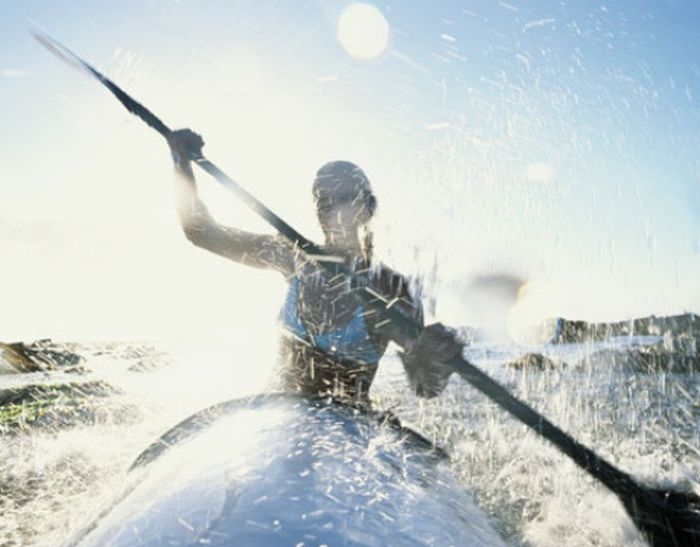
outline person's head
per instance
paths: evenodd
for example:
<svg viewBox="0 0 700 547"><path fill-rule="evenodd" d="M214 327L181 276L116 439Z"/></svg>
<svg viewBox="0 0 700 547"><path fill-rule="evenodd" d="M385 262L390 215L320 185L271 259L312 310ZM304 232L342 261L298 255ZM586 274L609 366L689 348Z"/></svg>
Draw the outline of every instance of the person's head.
<svg viewBox="0 0 700 547"><path fill-rule="evenodd" d="M342 247L352 247L364 245L367 252L366 244L370 240L366 237L364 242L360 235L361 229L365 229L374 214L377 204L369 180L360 167L348 161L332 161L324 165L318 170L313 185L313 194L319 221L326 237L327 243Z"/></svg>

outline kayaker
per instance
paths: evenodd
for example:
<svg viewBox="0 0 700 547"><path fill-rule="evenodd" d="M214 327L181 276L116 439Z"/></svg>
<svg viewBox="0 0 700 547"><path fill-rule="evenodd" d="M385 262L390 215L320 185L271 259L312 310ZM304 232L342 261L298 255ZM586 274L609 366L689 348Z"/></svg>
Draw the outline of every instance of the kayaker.
<svg viewBox="0 0 700 547"><path fill-rule="evenodd" d="M248 266L276 270L284 275L290 286L280 315L283 335L281 342L281 380L283 388L321 396L329 395L365 402L380 359L391 340L404 340L405 336L393 325L362 305L353 294L346 275L335 275L319 267L315 257L308 257L280 235L255 234L219 224L211 215L199 196L190 160L191 154L200 155L204 142L199 135L187 129L172 132L169 142L177 173L177 202L179 218L186 237L197 246ZM423 312L421 302L412 295L407 278L385 266L372 262L372 233L368 228L377 204L366 174L356 165L346 161L333 161L322 166L317 172L312 189L319 221L325 237L324 250L337 258L331 265L341 262L354 272L355 277L404 313L423 323ZM452 370L438 364L460 354L462 347L451 330L438 323L425 327L418 340L405 344L401 357L411 385L418 395L428 397L437 396L444 388Z"/></svg>

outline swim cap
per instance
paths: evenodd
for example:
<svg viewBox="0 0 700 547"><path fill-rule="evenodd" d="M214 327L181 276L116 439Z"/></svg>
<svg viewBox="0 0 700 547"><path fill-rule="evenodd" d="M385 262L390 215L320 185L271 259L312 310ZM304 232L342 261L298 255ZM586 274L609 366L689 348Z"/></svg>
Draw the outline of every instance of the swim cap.
<svg viewBox="0 0 700 547"><path fill-rule="evenodd" d="M313 195L318 208L329 208L333 206L351 202L358 198L364 200L372 216L376 207L376 199L372 191L369 180L363 170L354 163L346 161L333 161L325 164L318 170L313 185Z"/></svg>

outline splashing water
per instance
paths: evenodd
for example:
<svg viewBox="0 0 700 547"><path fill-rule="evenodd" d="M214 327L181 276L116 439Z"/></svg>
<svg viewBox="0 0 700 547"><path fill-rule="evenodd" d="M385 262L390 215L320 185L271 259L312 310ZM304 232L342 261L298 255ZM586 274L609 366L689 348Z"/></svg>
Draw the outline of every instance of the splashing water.
<svg viewBox="0 0 700 547"><path fill-rule="evenodd" d="M89 405L93 415L80 414L79 406L74 408L73 421L33 425L5 432L1 450L0 481L3 489L0 540L5 545L55 545L64 539L120 487L125 471L135 458L156 436L190 413L221 400L258 392L264 387L264 378L241 384L193 380L191 353L114 343L107 350L83 349L91 379L109 379L120 391ZM459 380L453 379L446 393L436 400L420 401L409 395L397 356L386 357L372 394L380 407L392 407L404 421L414 425L452 453L451 470L482 507L508 543L539 545L645 545L616 498L573 465L569 460ZM696 374L635 374L608 363L584 359L600 347L577 345L539 348L554 356L571 360L583 357L583 365L546 370L515 370L501 366L519 353L511 348L482 343L468 349L469 357L574 436L645 482L669 481L690 486L700 473L699 441L700 385ZM196 361L235 363L236 348L218 346L202 353ZM49 385L67 379L57 372L49 379L35 372L20 379L25 383ZM151 361L154 370L128 373L129 367ZM3 389L11 383L5 378Z"/></svg>
<svg viewBox="0 0 700 547"><path fill-rule="evenodd" d="M307 187L317 166L334 157L355 158L370 174L379 199L376 253L403 272L430 273L431 313L450 325L466 325L491 313L499 322L510 308L465 302L465 279L485 272L514 271L530 288L517 310L526 323L561 315L592 319L672 312L699 305L698 170L698 7L692 2L609 1L604 4L561 2L442 2L439 7L390 1L369 9L382 13L372 60L361 59L362 33L339 33L340 2L280 2L260 10L255 3L147 3L137 13L91 9L92 22L66 38L94 46L94 61L115 79L182 124L199 124L214 158L234 156L237 177L306 234L317 228ZM1 68L3 119L12 130L0 134L0 149L11 151L2 163L3 197L0 209L1 287L2 337L123 338L227 334L252 321L266 323L279 299L259 273L243 273L189 254L172 222L172 208L161 185L143 182L168 180L167 151L116 113L114 105L80 79L47 65ZM269 332L209 348L128 344L80 345L89 374L42 372L0 377L1 391L26 387L36 396L0 415L0 545L56 545L115 489L135 456L168 426L210 403L264 390L273 359ZM486 510L509 543L537 545L643 545L643 541L614 497L536 436L456 378L441 398L422 402L409 395L397 358L388 356L372 391L380 407L391 407L451 451L453 472ZM593 358L605 345L531 346L526 349L564 360L570 366L541 370L516 370L502 366L522 350L487 342L470 348L467 356L556 423L627 472L647 482L668 481L696 489L700 468L700 381L697 373L634 373L607 356ZM202 183L202 192L214 213L250 230L263 230L249 214ZM14 2L0 21L2 36L24 40L26 7ZM66 393L38 388L71 383ZM74 382L105 382L87 385L77 394ZM616 348L645 340L632 337Z"/></svg>

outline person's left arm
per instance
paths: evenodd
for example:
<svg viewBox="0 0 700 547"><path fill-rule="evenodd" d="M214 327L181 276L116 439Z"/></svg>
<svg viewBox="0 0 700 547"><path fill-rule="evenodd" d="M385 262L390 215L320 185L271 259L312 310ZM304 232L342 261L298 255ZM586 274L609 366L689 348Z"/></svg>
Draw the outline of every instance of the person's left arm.
<svg viewBox="0 0 700 547"><path fill-rule="evenodd" d="M419 337L405 346L404 351L400 354L410 385L417 395L428 398L434 397L442 393L445 388L454 369L446 364L451 360L462 355L463 344L457 338L455 331L438 322L424 327Z"/></svg>
<svg viewBox="0 0 700 547"><path fill-rule="evenodd" d="M424 326L424 314L421 300L409 290L409 283L405 277L386 268L381 272L380 284L387 299L387 305L394 307L401 313L422 327L420 336L412 338L399 326L388 320L383 327L383 333L403 348L400 354L410 385L418 396L429 398L439 395L446 386L453 369L443 364L462 354L463 344L457 339L456 332L440 323Z"/></svg>

